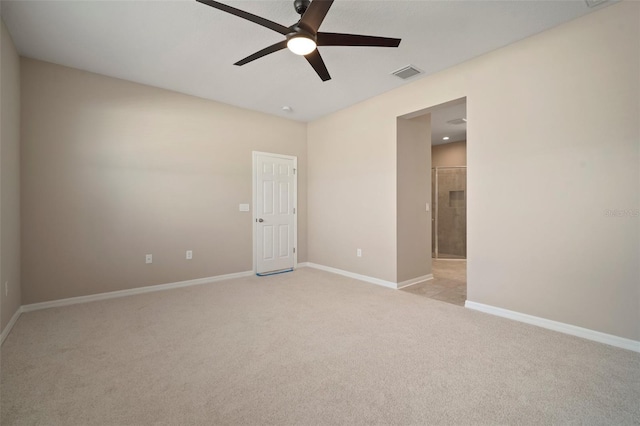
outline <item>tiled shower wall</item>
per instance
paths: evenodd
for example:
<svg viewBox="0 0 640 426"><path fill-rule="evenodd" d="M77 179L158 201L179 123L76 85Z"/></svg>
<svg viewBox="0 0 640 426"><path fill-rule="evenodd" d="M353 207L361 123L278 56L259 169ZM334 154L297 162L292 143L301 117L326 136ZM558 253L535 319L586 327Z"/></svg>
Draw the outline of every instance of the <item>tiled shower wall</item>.
<svg viewBox="0 0 640 426"><path fill-rule="evenodd" d="M432 221L433 231L433 239L434 257L437 246L437 258L452 258L459 259L466 258L467 245L466 236L466 167L446 168L432 168L432 192L434 211L436 220Z"/></svg>

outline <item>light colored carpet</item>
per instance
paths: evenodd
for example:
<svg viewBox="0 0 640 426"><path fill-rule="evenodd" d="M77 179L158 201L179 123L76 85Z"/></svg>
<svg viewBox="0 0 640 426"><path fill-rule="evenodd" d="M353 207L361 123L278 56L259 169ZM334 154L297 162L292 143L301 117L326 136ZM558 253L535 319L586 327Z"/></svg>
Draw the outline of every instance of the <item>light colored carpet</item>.
<svg viewBox="0 0 640 426"><path fill-rule="evenodd" d="M433 279L422 283L403 288L403 291L457 305L464 306L466 299L466 260L452 260L432 259L432 265Z"/></svg>
<svg viewBox="0 0 640 426"><path fill-rule="evenodd" d="M640 423L640 354L615 348L320 271L305 268L292 273L260 278L254 277L23 314L2 348L1 424L6 425L134 425L381 424L524 424L557 423L618 425Z"/></svg>

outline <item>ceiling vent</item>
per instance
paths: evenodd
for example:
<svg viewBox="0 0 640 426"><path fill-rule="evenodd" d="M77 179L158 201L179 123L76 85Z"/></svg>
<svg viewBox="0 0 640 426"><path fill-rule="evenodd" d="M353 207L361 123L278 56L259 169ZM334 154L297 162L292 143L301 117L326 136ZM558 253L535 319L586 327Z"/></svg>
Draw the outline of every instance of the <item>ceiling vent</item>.
<svg viewBox="0 0 640 426"><path fill-rule="evenodd" d="M451 120L447 121L448 124L455 125L461 125L466 124L466 119L464 118L458 118Z"/></svg>
<svg viewBox="0 0 640 426"><path fill-rule="evenodd" d="M414 76L422 73L423 72L412 65L409 65L393 72L392 71L392 75L394 75L404 80L408 79Z"/></svg>
<svg viewBox="0 0 640 426"><path fill-rule="evenodd" d="M588 7L592 8L607 2L609 0L585 0L586 3Z"/></svg>

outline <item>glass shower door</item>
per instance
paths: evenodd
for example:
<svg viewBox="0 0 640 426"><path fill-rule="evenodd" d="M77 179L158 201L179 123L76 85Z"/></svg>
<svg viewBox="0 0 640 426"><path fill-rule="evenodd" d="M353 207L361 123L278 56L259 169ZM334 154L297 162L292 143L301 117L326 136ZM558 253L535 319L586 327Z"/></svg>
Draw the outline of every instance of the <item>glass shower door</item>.
<svg viewBox="0 0 640 426"><path fill-rule="evenodd" d="M436 169L432 167L431 184L431 196L432 224L432 245L431 243L432 251L432 257L437 259L436 234L437 236L436 221L437 212L436 207L436 199L437 195L436 188Z"/></svg>

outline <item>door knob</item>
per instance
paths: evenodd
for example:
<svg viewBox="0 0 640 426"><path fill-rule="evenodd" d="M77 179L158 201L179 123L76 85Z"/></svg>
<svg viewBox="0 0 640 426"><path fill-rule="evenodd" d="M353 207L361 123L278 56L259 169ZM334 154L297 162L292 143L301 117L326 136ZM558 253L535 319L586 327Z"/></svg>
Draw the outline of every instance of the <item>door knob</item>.
<svg viewBox="0 0 640 426"><path fill-rule="evenodd" d="M261 223L265 221L261 218L259 218L258 221L259 222Z"/></svg>

